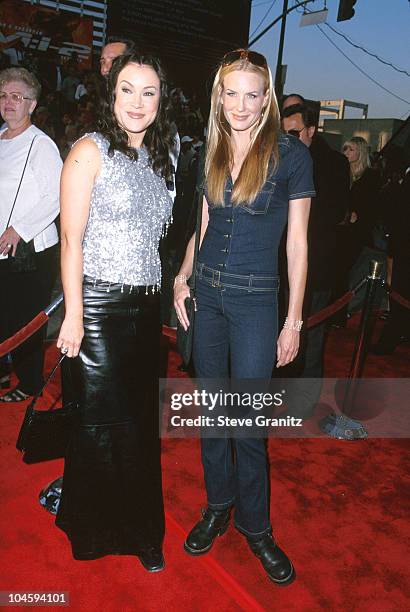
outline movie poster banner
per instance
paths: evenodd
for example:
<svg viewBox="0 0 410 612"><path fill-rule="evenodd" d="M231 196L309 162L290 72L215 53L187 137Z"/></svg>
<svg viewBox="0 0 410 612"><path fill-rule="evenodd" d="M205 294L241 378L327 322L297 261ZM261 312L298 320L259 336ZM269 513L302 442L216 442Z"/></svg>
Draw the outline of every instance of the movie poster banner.
<svg viewBox="0 0 410 612"><path fill-rule="evenodd" d="M33 56L40 60L60 56L63 63L72 57L73 52L77 54L80 68L91 68L93 37L93 18L61 10L57 10L36 4L29 4L21 0L0 0L0 49L2 53L9 56L11 65L24 64L25 56Z"/></svg>

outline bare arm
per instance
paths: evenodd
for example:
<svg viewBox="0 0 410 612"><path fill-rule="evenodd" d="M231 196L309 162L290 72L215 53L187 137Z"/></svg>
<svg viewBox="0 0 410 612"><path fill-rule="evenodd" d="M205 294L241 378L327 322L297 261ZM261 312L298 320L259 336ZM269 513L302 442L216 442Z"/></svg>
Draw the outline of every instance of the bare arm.
<svg viewBox="0 0 410 612"><path fill-rule="evenodd" d="M302 319L302 310L307 274L307 230L310 208L310 198L303 198L289 201L287 245L286 246L288 265L289 295L289 303L287 317L290 325ZM295 358L299 349L299 331L283 327L278 339L277 352L277 367L284 366Z"/></svg>
<svg viewBox="0 0 410 612"><path fill-rule="evenodd" d="M61 180L61 271L65 302L65 317L62 325L57 343L58 348L64 347L68 349L67 356L72 357L77 357L83 336L83 314L82 291L83 267L82 242L89 214L91 195L94 183L100 168L100 156L98 148L92 140L84 139L76 144L70 152L64 164Z"/></svg>
<svg viewBox="0 0 410 612"><path fill-rule="evenodd" d="M189 325L189 320L187 316L185 305L185 300L190 294L188 285L186 281L192 274L194 254L195 237L195 233L194 233L188 243L184 259L178 274L175 280L174 289L174 306L179 320L186 331ZM208 225L209 218L208 205L204 196L203 200L201 230L200 243L200 247Z"/></svg>

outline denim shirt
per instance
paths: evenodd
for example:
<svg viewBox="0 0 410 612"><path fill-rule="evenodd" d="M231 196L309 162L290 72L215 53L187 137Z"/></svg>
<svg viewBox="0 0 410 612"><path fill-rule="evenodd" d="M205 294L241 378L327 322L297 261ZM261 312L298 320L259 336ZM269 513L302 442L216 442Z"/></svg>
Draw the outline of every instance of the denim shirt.
<svg viewBox="0 0 410 612"><path fill-rule="evenodd" d="M287 222L289 200L315 197L313 181L312 160L308 148L294 136L281 135L279 139L279 162L276 171L270 175L253 203L244 202L232 206L231 197L233 186L231 176L227 179L224 196L224 206L215 206L210 200L205 188L205 194L209 210L209 223L198 256L198 262L222 272L237 274L278 275L278 248L282 234Z"/></svg>

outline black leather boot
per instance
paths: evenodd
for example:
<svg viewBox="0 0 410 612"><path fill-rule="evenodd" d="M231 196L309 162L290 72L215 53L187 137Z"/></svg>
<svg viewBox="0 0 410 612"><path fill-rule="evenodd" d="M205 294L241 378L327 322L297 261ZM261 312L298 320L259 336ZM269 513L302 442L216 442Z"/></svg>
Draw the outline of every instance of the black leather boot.
<svg viewBox="0 0 410 612"><path fill-rule="evenodd" d="M281 586L285 586L293 582L295 575L293 565L287 556L276 544L271 534L268 534L259 540L255 541L247 539L250 548L257 558L259 558L268 576L272 581Z"/></svg>
<svg viewBox="0 0 410 612"><path fill-rule="evenodd" d="M190 532L184 544L185 551L192 555L199 555L208 552L211 548L216 537L224 534L229 525L230 515L231 509L219 510L208 509L202 511L203 518L196 524Z"/></svg>
<svg viewBox="0 0 410 612"><path fill-rule="evenodd" d="M161 549L157 547L151 547L139 552L138 557L141 563L146 570L150 572L158 572L164 569L165 565L164 557Z"/></svg>

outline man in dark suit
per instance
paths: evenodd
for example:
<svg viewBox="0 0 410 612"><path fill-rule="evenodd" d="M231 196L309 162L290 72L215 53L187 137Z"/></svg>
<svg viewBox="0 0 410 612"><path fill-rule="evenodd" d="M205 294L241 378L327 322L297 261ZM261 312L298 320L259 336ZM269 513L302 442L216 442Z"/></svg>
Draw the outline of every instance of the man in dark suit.
<svg viewBox="0 0 410 612"><path fill-rule="evenodd" d="M312 157L316 197L312 198L308 232L308 270L304 309L304 320L329 304L333 279L334 262L336 257L336 237L337 227L344 219L348 209L350 180L349 165L345 157L340 153L332 149L321 135L317 133L317 113L306 104L301 96L293 95L285 100L283 112L282 125L284 131L297 137L308 147ZM323 362L325 331L325 322L305 331L302 335L300 352L291 372L301 379L321 379L323 375ZM320 395L321 383L314 384L301 380L300 387L294 395L291 412L300 416L309 416Z"/></svg>
<svg viewBox="0 0 410 612"><path fill-rule="evenodd" d="M390 234L389 251L393 259L393 264L391 284L392 288L410 302L410 165L400 172L401 176L397 182L394 192L395 200L388 202L387 222ZM377 355L392 354L401 341L410 339L410 310L391 298L390 303L390 314L377 343L372 352Z"/></svg>

